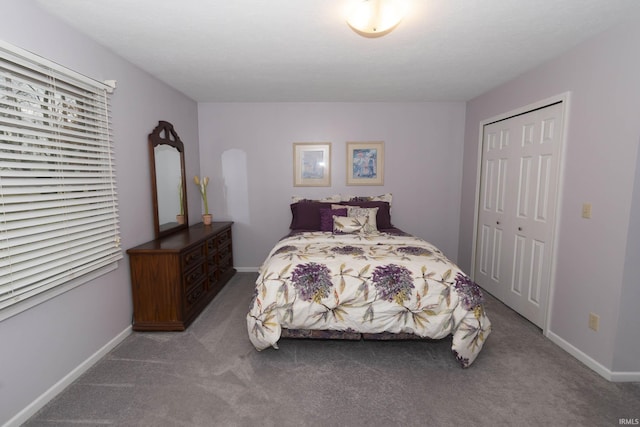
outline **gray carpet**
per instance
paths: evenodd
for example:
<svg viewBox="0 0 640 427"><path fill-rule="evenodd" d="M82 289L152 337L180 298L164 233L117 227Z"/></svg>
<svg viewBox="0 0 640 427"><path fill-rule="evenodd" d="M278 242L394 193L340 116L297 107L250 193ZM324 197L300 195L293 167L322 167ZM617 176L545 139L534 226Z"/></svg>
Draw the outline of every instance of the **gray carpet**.
<svg viewBox="0 0 640 427"><path fill-rule="evenodd" d="M450 339L434 342L374 342L281 340L279 350L269 349L258 353L248 341L245 319L256 273L238 273L185 333L134 333L33 417L26 426L118 425L122 426L473 426L617 426L620 418L640 418L640 383L610 383L542 336L541 331L493 298L488 297L487 310L493 325L493 332L475 363L469 369L461 370L450 351Z"/></svg>

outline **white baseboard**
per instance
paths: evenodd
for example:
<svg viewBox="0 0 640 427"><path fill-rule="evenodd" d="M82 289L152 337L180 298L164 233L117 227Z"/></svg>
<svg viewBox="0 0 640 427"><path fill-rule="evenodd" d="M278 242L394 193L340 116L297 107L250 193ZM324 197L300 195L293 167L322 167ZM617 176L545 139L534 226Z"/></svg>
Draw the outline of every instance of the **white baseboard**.
<svg viewBox="0 0 640 427"><path fill-rule="evenodd" d="M259 267L235 267L237 272L242 272L240 273L249 272L257 272L259 271Z"/></svg>
<svg viewBox="0 0 640 427"><path fill-rule="evenodd" d="M121 342L132 333L132 326L128 327L111 340L105 345L84 361L51 387L22 410L7 422L3 427L18 427L24 423L46 405L50 401L71 384Z"/></svg>
<svg viewBox="0 0 640 427"><path fill-rule="evenodd" d="M611 374L611 378L610 381L615 382L640 382L640 372L636 372L632 371L626 372L613 371Z"/></svg>
<svg viewBox="0 0 640 427"><path fill-rule="evenodd" d="M601 364L559 336L547 330L546 336L553 342L594 371L609 381L616 382L636 382L640 381L640 372L626 372L612 371Z"/></svg>

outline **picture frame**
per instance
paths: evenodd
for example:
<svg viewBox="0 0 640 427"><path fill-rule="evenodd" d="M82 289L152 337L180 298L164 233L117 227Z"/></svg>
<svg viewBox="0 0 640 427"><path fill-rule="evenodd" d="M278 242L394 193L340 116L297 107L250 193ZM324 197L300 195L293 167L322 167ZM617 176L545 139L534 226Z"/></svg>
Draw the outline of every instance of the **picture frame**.
<svg viewBox="0 0 640 427"><path fill-rule="evenodd" d="M293 143L294 181L294 186L310 186L327 187L331 186L331 143L325 142L321 143Z"/></svg>
<svg viewBox="0 0 640 427"><path fill-rule="evenodd" d="M384 142L378 141L376 142L347 142L347 180L346 185L383 185L384 181Z"/></svg>

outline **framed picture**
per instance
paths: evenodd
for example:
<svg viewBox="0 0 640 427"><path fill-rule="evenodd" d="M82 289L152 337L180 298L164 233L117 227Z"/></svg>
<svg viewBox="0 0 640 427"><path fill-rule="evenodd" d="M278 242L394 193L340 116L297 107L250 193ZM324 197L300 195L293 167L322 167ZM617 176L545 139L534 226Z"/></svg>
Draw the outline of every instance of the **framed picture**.
<svg viewBox="0 0 640 427"><path fill-rule="evenodd" d="M347 185L383 185L384 169L384 142L347 142Z"/></svg>
<svg viewBox="0 0 640 427"><path fill-rule="evenodd" d="M330 162L331 154L331 143L293 143L294 169L294 186L331 186Z"/></svg>

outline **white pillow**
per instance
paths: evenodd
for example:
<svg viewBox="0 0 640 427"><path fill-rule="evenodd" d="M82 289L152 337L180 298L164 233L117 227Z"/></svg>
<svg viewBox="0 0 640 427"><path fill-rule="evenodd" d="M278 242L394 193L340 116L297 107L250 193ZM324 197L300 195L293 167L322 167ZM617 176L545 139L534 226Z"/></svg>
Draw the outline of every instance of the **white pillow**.
<svg viewBox="0 0 640 427"><path fill-rule="evenodd" d="M365 233L373 233L378 231L376 218L377 214L379 208L363 208L352 206L347 206L348 217L357 217L364 216L368 217L367 223L363 231Z"/></svg>
<svg viewBox="0 0 640 427"><path fill-rule="evenodd" d="M353 217L349 217L339 216L333 215L333 233L363 233L366 226L367 226L369 218L368 216Z"/></svg>
<svg viewBox="0 0 640 427"><path fill-rule="evenodd" d="M330 209L342 209L347 208L347 213L348 217L367 216L369 217L368 223L366 229L362 232L369 233L374 233L378 231L377 226L377 213L380 208L362 208L358 206L332 204Z"/></svg>

